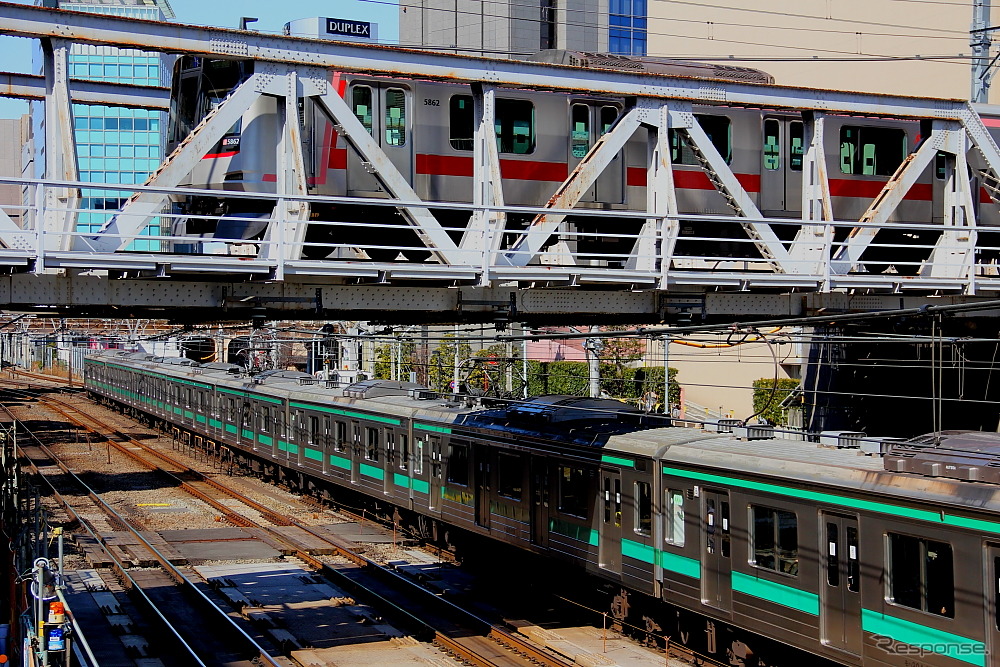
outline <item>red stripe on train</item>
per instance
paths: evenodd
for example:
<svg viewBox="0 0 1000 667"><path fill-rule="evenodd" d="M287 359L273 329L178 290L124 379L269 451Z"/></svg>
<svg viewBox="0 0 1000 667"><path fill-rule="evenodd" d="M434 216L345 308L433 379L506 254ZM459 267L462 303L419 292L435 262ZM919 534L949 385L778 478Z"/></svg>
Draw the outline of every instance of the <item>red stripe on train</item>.
<svg viewBox="0 0 1000 667"><path fill-rule="evenodd" d="M557 163L537 161L500 159L501 177L510 179L561 182L565 180L568 173L566 163ZM416 154L416 173L426 175L457 176L472 177L474 168L473 158L464 156L447 156L427 154Z"/></svg>
<svg viewBox="0 0 1000 667"><path fill-rule="evenodd" d="M714 190L715 188L705 173L701 171L691 171L674 169L673 174L675 186L680 189L699 190ZM756 174L736 174L737 179L748 193L760 193L761 178ZM646 187L646 168L630 167L627 170L627 185L634 187Z"/></svg>

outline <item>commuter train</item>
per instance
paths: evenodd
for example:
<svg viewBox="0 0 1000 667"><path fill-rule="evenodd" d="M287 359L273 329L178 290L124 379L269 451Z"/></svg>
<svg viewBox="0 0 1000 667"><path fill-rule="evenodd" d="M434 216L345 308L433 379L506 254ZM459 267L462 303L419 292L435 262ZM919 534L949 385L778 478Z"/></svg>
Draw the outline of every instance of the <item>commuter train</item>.
<svg viewBox="0 0 1000 667"><path fill-rule="evenodd" d="M295 371L273 371L246 377L238 367L105 349L86 357L86 387L93 396L170 428L196 446L226 449L258 474L319 495L350 492L399 515L404 526L441 540L457 532L506 543L596 575L620 593L611 615L714 655L726 664L762 667L830 664L907 667L1000 666L1000 476L997 471L998 434L951 432L904 441L860 441L857 434L825 434L819 443L774 437L774 429L733 425L731 434L675 425L613 400L546 396L500 406L474 406L407 383L371 379L338 389ZM777 657L776 642L800 652L796 658Z"/></svg>
<svg viewBox="0 0 1000 667"><path fill-rule="evenodd" d="M331 72L332 83L422 201L469 204L473 194L473 100L469 84L427 81ZM495 124L505 204L542 207L626 107L628 100L601 95L505 89L497 91ZM803 153L804 145L802 114L790 111L710 106L695 108L696 119L765 217L801 219ZM921 121L830 115L824 135L834 219L858 220L903 160L921 142ZM392 208L360 203L314 204L310 220L348 223L344 226L310 224L304 256L316 258L425 261L430 255ZM262 96L200 161L183 185L214 190L275 193L278 100ZM309 194L369 198L386 196L368 163L344 142L327 116L312 105L300 105L306 178ZM172 149L253 70L253 61L185 56L176 61L168 136ZM175 235L249 240L262 238L274 201L243 199L221 193L217 196L176 196ZM577 209L646 211L647 144L646 131L638 131L583 197ZM772 84L771 75L749 68L700 65L550 50L533 59L580 67ZM643 221L635 217L608 218L579 215L568 217L565 239L575 245L578 261L615 267L629 254ZM680 213L732 215L726 199L714 186L694 150L678 132L670 131L671 155ZM740 224L702 220L681 221L676 256L757 259L761 257ZM886 270L892 258L897 272L915 274L940 232L932 230L882 230L862 258L870 272ZM942 222L946 167L942 156L910 190L889 221L924 224ZM436 207L431 211L457 240L468 222L469 210ZM1000 226L1000 213L978 181L980 173L974 168L970 175L978 192L981 223ZM506 221L506 244L531 221L532 214L511 212ZM776 226L780 239L793 237L795 225ZM851 227L837 228L834 241L845 239Z"/></svg>

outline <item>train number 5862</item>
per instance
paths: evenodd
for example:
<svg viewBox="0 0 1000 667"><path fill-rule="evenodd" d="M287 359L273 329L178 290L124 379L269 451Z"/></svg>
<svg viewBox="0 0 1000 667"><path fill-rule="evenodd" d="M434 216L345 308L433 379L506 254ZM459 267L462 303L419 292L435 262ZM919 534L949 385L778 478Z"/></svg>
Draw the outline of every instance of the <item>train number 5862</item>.
<svg viewBox="0 0 1000 667"><path fill-rule="evenodd" d="M423 103L426 106L440 106L440 100L436 99L424 98Z"/></svg>

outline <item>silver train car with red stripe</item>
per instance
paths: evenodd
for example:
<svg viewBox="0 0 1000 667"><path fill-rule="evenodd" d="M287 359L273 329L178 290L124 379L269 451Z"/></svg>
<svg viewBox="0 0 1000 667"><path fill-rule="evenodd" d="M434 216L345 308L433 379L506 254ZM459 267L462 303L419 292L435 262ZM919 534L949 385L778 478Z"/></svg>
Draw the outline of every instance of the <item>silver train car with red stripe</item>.
<svg viewBox="0 0 1000 667"><path fill-rule="evenodd" d="M473 190L473 98L468 84L398 79L331 72L331 82L422 201L471 204ZM607 96L506 89L497 92L496 128L504 201L511 206L543 206L625 108L628 101ZM801 219L803 151L803 121L800 113L762 109L696 107L696 118L765 217ZM825 127L825 148L834 219L858 221L908 154L921 142L921 121L829 115ZM276 190L278 130L277 98L261 97L201 161L182 185L206 189L274 194ZM313 204L311 220L349 223L345 226L310 225L305 253L309 258L342 257L333 245L357 245L355 259L423 261L430 255L392 208L360 204ZM366 160L349 148L327 116L312 106L300 106L308 194L342 197L386 198ZM252 73L253 62L184 56L178 60L174 73L168 149L181 142L205 115ZM194 216L174 225L176 235L252 239L262 237L273 202L221 196L176 197L178 214ZM638 131L576 207L582 209L646 211L647 138ZM533 58L544 62L770 84L773 78L755 69L548 50ZM733 215L724 197L716 190L694 153L678 134L671 133L671 156L680 212L695 215ZM681 224L678 254L752 259L759 255L739 224L702 220ZM567 220L577 237L578 252L605 258L628 253L643 221L635 216L612 219L580 216ZM916 224L941 222L945 194L944 157L911 188L889 221ZM877 262L879 251L906 260L893 245L933 245L937 232L904 229L880 232L878 247L869 249L864 259ZM432 213L458 237L470 217L469 210L436 207ZM980 224L1000 226L1000 212L979 184ZM508 214L507 231L522 229L532 215ZM927 250L896 266L900 273L914 272ZM1000 126L1000 120L985 118L987 127ZM977 178L975 156L970 156L973 178ZM365 228L372 223L398 226Z"/></svg>

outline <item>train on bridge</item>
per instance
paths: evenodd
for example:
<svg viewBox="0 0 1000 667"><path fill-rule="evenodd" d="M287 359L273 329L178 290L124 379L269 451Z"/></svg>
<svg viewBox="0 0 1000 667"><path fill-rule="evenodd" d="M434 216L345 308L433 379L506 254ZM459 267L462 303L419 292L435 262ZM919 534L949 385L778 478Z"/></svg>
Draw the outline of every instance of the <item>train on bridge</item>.
<svg viewBox="0 0 1000 667"><path fill-rule="evenodd" d="M619 592L611 615L736 665L777 667L830 662L855 666L1000 667L1000 479L995 468L1000 437L983 432L946 432L907 441L860 441L860 434L826 434L820 443L782 438L770 428L733 424L731 434L681 426L613 400L550 396L491 406L475 405L407 383L370 379L341 389L297 371L271 371L249 377L237 366L105 349L86 358L86 387L93 396L166 427L197 447L224 448L259 475L322 497L364 499L388 518L397 512L402 525L441 544L464 534L501 542L589 572ZM858 445L877 451L861 457Z"/></svg>
<svg viewBox="0 0 1000 667"><path fill-rule="evenodd" d="M468 226L470 209L449 207L473 202L474 99L468 83L416 80L330 71L330 82L422 201L441 203L431 211L456 242ZM505 88L496 92L495 129L503 198L507 206L542 207L629 107L630 100L608 96L597 90L584 94ZM300 104L304 164L308 194L358 198L358 202L312 203L311 220L338 224L311 224L306 234L305 257L424 261L431 255L414 230L390 208L373 204L369 199L387 197L369 162L338 135L338 126L317 107ZM175 195L176 235L209 238L261 240L267 227L277 183L280 99L261 96L200 161L182 185L220 191L219 195ZM696 105L695 119L764 217L793 221L802 219L804 153L807 144L801 112L760 108ZM915 148L931 133L930 121L830 114L825 123L824 148L833 220L858 221ZM917 273L941 232L925 226L942 222L943 203L948 196L946 156L942 153L911 188L888 222L919 226L884 227L861 258L868 272ZM254 70L254 61L184 56L175 66L168 135L171 148L177 145ZM636 132L575 206L577 210L646 211L649 146L646 132ZM545 247L570 246L577 261L619 267L626 262L644 222L642 216L602 217L570 215L561 235L552 234ZM703 79L709 88L713 81L754 83L766 88L774 79L761 70L561 51L541 52L534 60L577 67ZM683 133L670 129L670 158L680 214L733 216L731 201L717 183L702 150ZM677 256L758 261L763 256L738 221L695 219L681 222L676 247ZM1000 211L979 181L989 173L976 155L969 156L979 224L1000 226ZM507 213L505 248L532 222L536 213ZM795 237L796 225L775 226L776 235L785 243ZM841 243L852 233L852 226L838 226L832 243ZM229 196L227 192L270 193L271 200ZM1000 244L980 240L980 260L989 261L989 247ZM983 116L990 132L1000 129L1000 116Z"/></svg>

